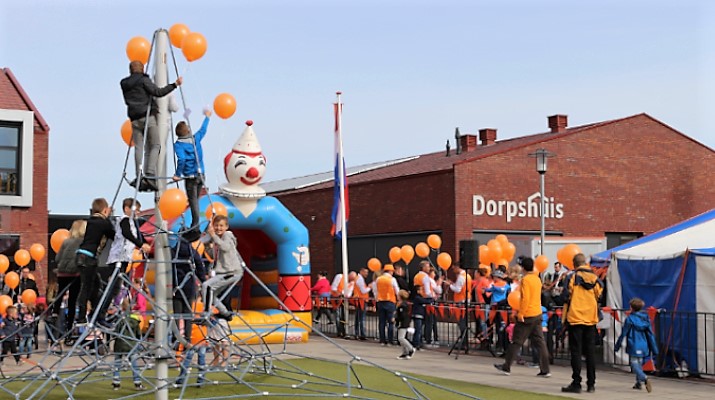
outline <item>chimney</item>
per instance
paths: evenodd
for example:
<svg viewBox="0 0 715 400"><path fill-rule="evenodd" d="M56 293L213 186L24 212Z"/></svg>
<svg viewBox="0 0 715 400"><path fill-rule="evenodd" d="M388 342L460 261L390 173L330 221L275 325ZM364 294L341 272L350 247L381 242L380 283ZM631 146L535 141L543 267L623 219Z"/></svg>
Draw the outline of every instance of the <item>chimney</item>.
<svg viewBox="0 0 715 400"><path fill-rule="evenodd" d="M552 133L557 133L564 132L568 125L568 119L567 115L559 114L553 115L548 117L548 125Z"/></svg>
<svg viewBox="0 0 715 400"><path fill-rule="evenodd" d="M469 152L475 150L477 147L477 139L476 135L470 134L464 134L459 137L459 146L460 152Z"/></svg>
<svg viewBox="0 0 715 400"><path fill-rule="evenodd" d="M479 132L479 137L482 146L487 146L495 143L495 142L497 138L497 130L492 128L486 128L484 129L480 129Z"/></svg>

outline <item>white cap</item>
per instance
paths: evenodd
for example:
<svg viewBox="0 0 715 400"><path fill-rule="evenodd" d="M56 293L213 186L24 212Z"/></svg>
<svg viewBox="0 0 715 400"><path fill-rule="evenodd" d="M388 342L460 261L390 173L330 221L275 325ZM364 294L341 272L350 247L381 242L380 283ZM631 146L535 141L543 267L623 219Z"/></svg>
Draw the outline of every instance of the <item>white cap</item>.
<svg viewBox="0 0 715 400"><path fill-rule="evenodd" d="M233 150L234 152L255 153L262 153L262 149L252 128L253 120L249 120L245 122L247 125L242 134L234 145Z"/></svg>

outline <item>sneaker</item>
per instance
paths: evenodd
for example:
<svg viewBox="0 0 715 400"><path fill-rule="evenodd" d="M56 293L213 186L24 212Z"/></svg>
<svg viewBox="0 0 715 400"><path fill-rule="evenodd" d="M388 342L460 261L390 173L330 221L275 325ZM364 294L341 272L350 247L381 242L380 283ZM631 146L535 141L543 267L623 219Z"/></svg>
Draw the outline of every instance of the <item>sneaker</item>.
<svg viewBox="0 0 715 400"><path fill-rule="evenodd" d="M313 324L317 324L316 325L320 323L320 321L319 320L315 320L314 318L313 323Z"/></svg>
<svg viewBox="0 0 715 400"><path fill-rule="evenodd" d="M225 319L228 322L232 321L233 318L231 314L229 313L218 313L216 316L219 318Z"/></svg>
<svg viewBox="0 0 715 400"><path fill-rule="evenodd" d="M636 382L636 383L632 388L637 390L641 390L642 388L641 384L640 382Z"/></svg>
<svg viewBox="0 0 715 400"><path fill-rule="evenodd" d="M652 391L652 387L650 379L646 379L645 384L646 389L648 393L651 393Z"/></svg>
<svg viewBox="0 0 715 400"><path fill-rule="evenodd" d="M178 387L183 386L184 382L183 379L180 378L178 379L174 382L174 387Z"/></svg>
<svg viewBox="0 0 715 400"><path fill-rule="evenodd" d="M381 345L382 346L387 346L387 343L386 342L382 342Z"/></svg>
<svg viewBox="0 0 715 400"><path fill-rule="evenodd" d="M154 192L158 191L158 189L153 181L152 181L148 179L144 178L139 185L138 191L143 192Z"/></svg>
<svg viewBox="0 0 715 400"><path fill-rule="evenodd" d="M78 319L75 321L75 325L76 327L83 326L87 325L87 320L85 319Z"/></svg>
<svg viewBox="0 0 715 400"><path fill-rule="evenodd" d="M404 359L409 359L409 355L407 354L403 354L399 356L398 355L397 359L406 360Z"/></svg>
<svg viewBox="0 0 715 400"><path fill-rule="evenodd" d="M145 388L141 382L138 382L134 383L135 390L136 390L140 391L145 389Z"/></svg>
<svg viewBox="0 0 715 400"><path fill-rule="evenodd" d="M23 365L21 364L23 363L22 360L17 360L16 363L17 366Z"/></svg>
<svg viewBox="0 0 715 400"><path fill-rule="evenodd" d="M540 377L547 378L551 377L551 373L549 372L545 372L541 371L535 376Z"/></svg>
<svg viewBox="0 0 715 400"><path fill-rule="evenodd" d="M590 393L594 393L595 391L595 386L591 385L590 384L587 388L587 392Z"/></svg>
<svg viewBox="0 0 715 400"><path fill-rule="evenodd" d="M113 382L112 385L113 390L115 390L115 391L120 389L122 384Z"/></svg>
<svg viewBox="0 0 715 400"><path fill-rule="evenodd" d="M494 364L494 368L495 368L503 374L509 376L511 372L505 369L503 364Z"/></svg>
<svg viewBox="0 0 715 400"><path fill-rule="evenodd" d="M581 386L572 383L572 384L569 385L561 388L562 393L563 392L570 393L581 393Z"/></svg>
<svg viewBox="0 0 715 400"><path fill-rule="evenodd" d="M415 351L421 351L424 349L421 347L414 347L413 349L413 353Z"/></svg>
<svg viewBox="0 0 715 400"><path fill-rule="evenodd" d="M415 351L415 349L414 349L409 352L409 356L410 358L414 355Z"/></svg>
<svg viewBox="0 0 715 400"><path fill-rule="evenodd" d="M129 182L129 185L132 187L136 187L137 182L137 178L134 178L133 180Z"/></svg>
<svg viewBox="0 0 715 400"><path fill-rule="evenodd" d="M359 338L358 336L358 340L362 341L366 341L368 339L364 336L360 336Z"/></svg>

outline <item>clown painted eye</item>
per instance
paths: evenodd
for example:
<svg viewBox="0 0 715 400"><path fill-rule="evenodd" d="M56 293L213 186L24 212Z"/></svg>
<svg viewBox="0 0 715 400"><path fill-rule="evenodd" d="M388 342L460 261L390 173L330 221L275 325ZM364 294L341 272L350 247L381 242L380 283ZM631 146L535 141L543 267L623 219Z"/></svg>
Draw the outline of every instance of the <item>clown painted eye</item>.
<svg viewBox="0 0 715 400"><path fill-rule="evenodd" d="M236 168L240 165L246 165L246 161L242 159L240 159L235 163L234 168Z"/></svg>
<svg viewBox="0 0 715 400"><path fill-rule="evenodd" d="M260 159L259 164L260 166L264 166L266 165L266 161L264 159Z"/></svg>

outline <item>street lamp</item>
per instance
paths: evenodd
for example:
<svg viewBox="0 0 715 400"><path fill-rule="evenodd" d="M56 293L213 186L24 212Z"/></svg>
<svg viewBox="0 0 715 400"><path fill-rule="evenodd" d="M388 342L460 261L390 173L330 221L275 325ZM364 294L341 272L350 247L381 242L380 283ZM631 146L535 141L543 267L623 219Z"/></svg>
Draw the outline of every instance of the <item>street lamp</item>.
<svg viewBox="0 0 715 400"><path fill-rule="evenodd" d="M536 160L536 170L540 175L540 190L541 204L540 208L541 222L541 226L540 235L541 233L540 254L544 254L545 230L545 175L547 171L547 164L548 158L556 156L553 154L542 148L540 148L534 153L529 154L530 157L534 157Z"/></svg>

